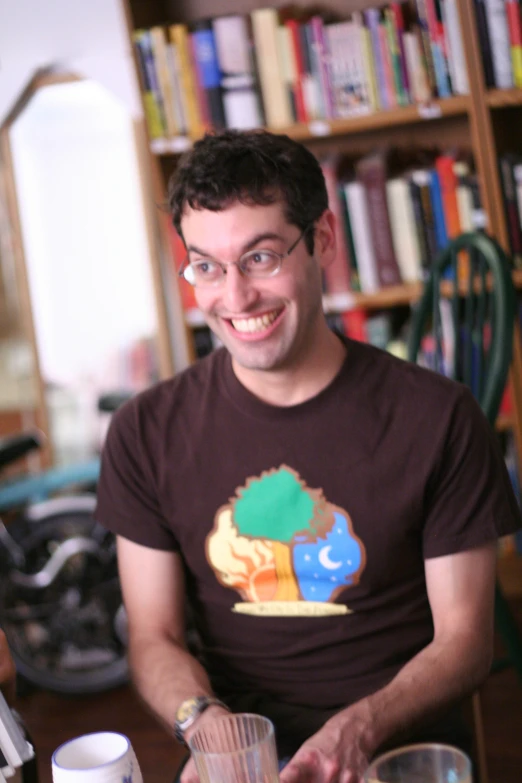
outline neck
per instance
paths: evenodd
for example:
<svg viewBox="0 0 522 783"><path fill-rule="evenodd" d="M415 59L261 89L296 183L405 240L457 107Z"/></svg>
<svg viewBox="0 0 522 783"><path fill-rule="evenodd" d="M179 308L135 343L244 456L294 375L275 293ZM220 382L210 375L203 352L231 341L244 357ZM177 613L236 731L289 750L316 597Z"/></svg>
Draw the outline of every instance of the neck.
<svg viewBox="0 0 522 783"><path fill-rule="evenodd" d="M245 368L232 359L233 370L240 383L262 401L275 406L288 407L302 403L314 397L330 384L339 371L347 353L344 345L324 322L324 328L319 329L312 344L307 347L306 357L285 367L268 371Z"/></svg>

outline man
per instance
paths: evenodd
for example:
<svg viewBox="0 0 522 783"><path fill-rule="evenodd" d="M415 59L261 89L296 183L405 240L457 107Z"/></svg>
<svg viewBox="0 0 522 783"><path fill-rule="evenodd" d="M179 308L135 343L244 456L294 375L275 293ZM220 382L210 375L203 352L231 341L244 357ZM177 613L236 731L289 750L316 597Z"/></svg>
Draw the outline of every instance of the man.
<svg viewBox="0 0 522 783"><path fill-rule="evenodd" d="M224 347L186 371L138 396L116 413L105 445L97 518L117 533L120 575L129 624L129 654L136 687L163 724L183 739L229 710L263 713L275 722L280 757L292 756L280 777L284 783L302 780L356 782L372 756L382 748L411 739L445 740L464 745L457 704L486 677L491 663L496 538L519 527L519 513L495 439L469 391L455 383L368 346L342 339L328 329L321 307L321 273L335 259L335 227L319 165L309 151L285 136L227 131L201 140L180 162L169 189L173 220L188 249L183 273L194 285L199 308ZM202 658L197 661L186 648L184 609L187 595L202 639ZM182 783L198 779L191 761L182 773Z"/></svg>

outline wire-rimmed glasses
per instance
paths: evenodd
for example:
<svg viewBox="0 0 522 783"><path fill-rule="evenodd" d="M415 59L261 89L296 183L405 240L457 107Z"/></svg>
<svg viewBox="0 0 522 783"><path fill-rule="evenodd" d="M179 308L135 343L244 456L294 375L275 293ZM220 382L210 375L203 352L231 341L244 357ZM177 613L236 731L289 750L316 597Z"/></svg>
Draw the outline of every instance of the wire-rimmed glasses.
<svg viewBox="0 0 522 783"><path fill-rule="evenodd" d="M254 249L243 254L238 261L225 263L212 258L199 258L193 262L188 255L181 267L178 274L195 287L213 287L223 282L227 272L227 266L236 265L243 276L250 278L268 278L277 274L280 270L283 262L294 250L313 224L308 224L286 252L282 254L270 249Z"/></svg>

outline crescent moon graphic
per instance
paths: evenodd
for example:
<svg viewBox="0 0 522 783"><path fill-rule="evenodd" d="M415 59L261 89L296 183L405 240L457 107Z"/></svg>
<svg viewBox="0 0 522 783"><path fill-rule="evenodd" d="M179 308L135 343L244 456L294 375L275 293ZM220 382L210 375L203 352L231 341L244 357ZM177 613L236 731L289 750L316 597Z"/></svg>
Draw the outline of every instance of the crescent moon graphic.
<svg viewBox="0 0 522 783"><path fill-rule="evenodd" d="M320 551L318 557L319 562L325 569L332 570L339 569L342 565L342 561L336 562L332 561L329 557L329 553L333 546L324 546Z"/></svg>

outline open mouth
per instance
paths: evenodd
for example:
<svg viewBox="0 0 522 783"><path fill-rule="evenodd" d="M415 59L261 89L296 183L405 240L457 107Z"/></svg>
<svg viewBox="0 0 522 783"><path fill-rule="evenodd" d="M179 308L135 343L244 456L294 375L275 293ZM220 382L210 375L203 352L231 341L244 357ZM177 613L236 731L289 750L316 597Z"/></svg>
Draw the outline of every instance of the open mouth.
<svg viewBox="0 0 522 783"><path fill-rule="evenodd" d="M236 331L245 334L254 334L264 332L266 332L278 318L285 308L277 310L272 310L261 315L245 318L235 318L229 319L229 322Z"/></svg>

